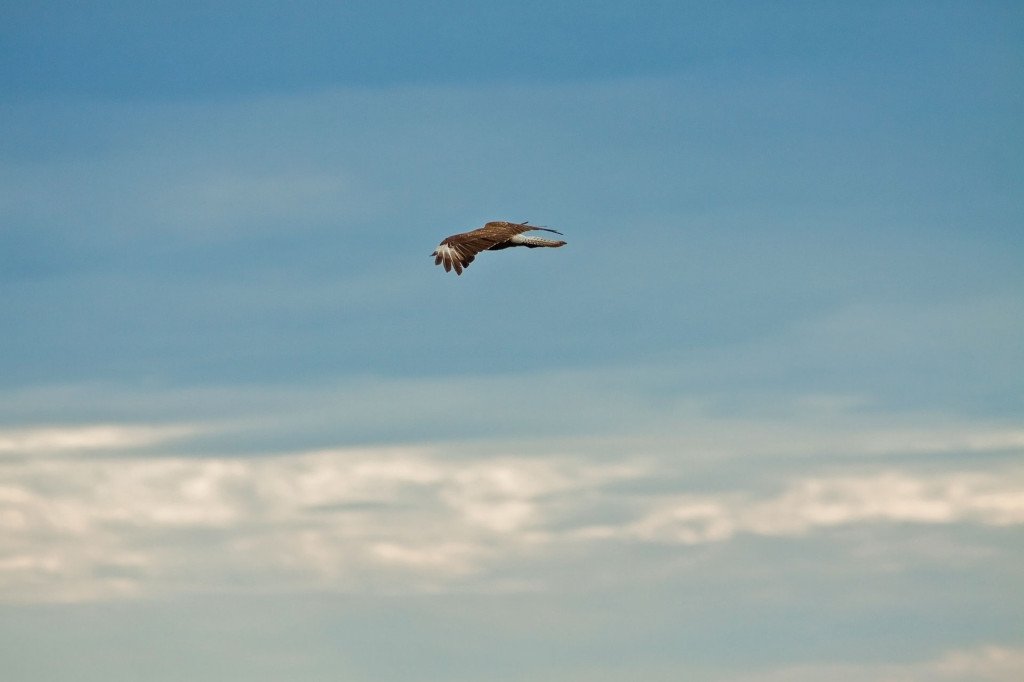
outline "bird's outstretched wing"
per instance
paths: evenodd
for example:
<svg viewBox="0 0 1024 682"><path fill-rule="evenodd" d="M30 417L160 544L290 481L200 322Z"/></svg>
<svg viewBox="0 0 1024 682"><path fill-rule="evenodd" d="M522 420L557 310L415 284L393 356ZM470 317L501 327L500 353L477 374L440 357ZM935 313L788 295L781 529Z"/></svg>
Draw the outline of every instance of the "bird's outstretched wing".
<svg viewBox="0 0 1024 682"><path fill-rule="evenodd" d="M487 222L483 227L468 232L452 235L444 239L431 255L435 257L435 265L443 265L446 273L454 269L458 276L475 258L476 254L507 242L515 236L529 231L540 230L562 234L554 230L522 223L514 223L503 221Z"/></svg>

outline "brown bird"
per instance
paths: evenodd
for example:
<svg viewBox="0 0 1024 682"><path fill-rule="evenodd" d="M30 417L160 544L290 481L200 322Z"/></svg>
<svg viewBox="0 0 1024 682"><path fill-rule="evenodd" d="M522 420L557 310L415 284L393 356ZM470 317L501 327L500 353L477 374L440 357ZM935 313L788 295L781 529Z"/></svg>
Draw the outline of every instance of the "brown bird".
<svg viewBox="0 0 1024 682"><path fill-rule="evenodd" d="M544 247L561 247L567 243L558 239L558 241L522 235L526 232L540 230L561 234L557 230L530 225L525 220L522 224L503 221L493 221L487 223L481 228L467 232L453 235L445 238L431 255L435 257L435 265L443 265L446 272L450 272L454 268L457 275L461 275L464 268L468 267L478 253L485 250L499 250L516 246L524 246L529 248Z"/></svg>

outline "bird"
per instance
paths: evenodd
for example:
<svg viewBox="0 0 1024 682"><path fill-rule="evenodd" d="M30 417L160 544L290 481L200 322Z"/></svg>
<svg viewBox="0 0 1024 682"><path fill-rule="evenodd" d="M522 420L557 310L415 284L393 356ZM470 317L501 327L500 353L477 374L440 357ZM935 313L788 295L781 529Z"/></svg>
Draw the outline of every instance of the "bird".
<svg viewBox="0 0 1024 682"><path fill-rule="evenodd" d="M483 227L467 232L455 234L445 238L431 255L435 258L435 265L443 265L446 272L450 272L453 268L458 276L473 262L477 254L485 250L498 250L518 246L524 246L529 248L544 247L556 248L565 245L566 241L546 239L534 236L523 236L525 232L540 230L562 235L557 230L531 225L526 221L519 223L503 221L492 221L486 223Z"/></svg>

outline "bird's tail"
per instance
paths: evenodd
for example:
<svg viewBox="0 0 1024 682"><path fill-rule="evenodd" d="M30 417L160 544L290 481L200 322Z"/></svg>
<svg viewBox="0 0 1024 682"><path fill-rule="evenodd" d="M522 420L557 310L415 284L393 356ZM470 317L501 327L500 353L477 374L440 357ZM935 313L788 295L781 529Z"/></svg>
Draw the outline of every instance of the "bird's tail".
<svg viewBox="0 0 1024 682"><path fill-rule="evenodd" d="M540 247L560 247L566 244L566 241L558 240L552 240L531 236L516 235L518 236L512 240L517 244L531 248Z"/></svg>

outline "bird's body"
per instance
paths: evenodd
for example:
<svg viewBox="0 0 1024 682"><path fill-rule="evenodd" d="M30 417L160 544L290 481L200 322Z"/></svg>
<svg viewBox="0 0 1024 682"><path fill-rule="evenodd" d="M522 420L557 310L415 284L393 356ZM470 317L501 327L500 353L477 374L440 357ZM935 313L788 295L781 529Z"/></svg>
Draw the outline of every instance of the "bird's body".
<svg viewBox="0 0 1024 682"><path fill-rule="evenodd" d="M485 250L499 250L516 246L524 246L529 248L544 247L559 247L565 245L566 241L546 239L522 234L530 231L541 230L559 234L556 230L530 225L526 223L514 223L503 221L492 221L475 230L450 236L443 240L431 256L435 256L435 265L443 265L446 273L454 269L458 276L473 261L478 253Z"/></svg>

